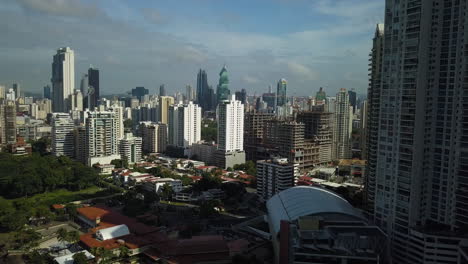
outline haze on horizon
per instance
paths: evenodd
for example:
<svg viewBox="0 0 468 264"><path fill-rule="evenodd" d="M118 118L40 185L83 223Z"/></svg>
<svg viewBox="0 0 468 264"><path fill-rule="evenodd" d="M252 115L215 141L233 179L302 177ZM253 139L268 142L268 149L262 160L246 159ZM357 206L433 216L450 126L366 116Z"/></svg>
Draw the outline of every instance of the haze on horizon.
<svg viewBox="0 0 468 264"><path fill-rule="evenodd" d="M226 63L229 71L231 92L246 88L249 94L266 92L269 84L274 85L281 78L288 79L288 96L306 96L314 94L322 85L329 95L334 95L342 87L364 93L368 85L368 56L376 23L383 22L384 0L246 0L228 1L206 0L149 1L111 0L94 1L88 0L4 0L0 6L0 46L0 84L10 86L15 82L19 82L23 90L40 94L44 85L50 84L52 57L59 47L70 46L75 52L75 77L77 90L82 75L90 65L100 68L102 94L124 93L137 86L144 86L155 94L160 84L165 84L169 93L184 91L187 84L196 85L196 75L199 68L206 69L210 85L216 86L220 69Z"/></svg>

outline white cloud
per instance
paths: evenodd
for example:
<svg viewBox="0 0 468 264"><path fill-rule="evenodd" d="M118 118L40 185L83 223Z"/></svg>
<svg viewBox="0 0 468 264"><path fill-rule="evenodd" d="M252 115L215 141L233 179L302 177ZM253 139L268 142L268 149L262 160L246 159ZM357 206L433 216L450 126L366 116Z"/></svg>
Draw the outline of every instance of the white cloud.
<svg viewBox="0 0 468 264"><path fill-rule="evenodd" d="M295 62L293 62L289 61L291 62L286 62L287 67L291 74L292 74L303 79L304 80L317 80L320 78L320 74L309 67L305 65Z"/></svg>
<svg viewBox="0 0 468 264"><path fill-rule="evenodd" d="M153 8L143 8L141 11L143 15L146 19L152 23L156 24L160 24L165 22L165 17L163 17L161 13L157 10Z"/></svg>
<svg viewBox="0 0 468 264"><path fill-rule="evenodd" d="M15 0L24 10L52 15L63 16L88 17L94 17L101 13L100 9L99 9L94 5L85 3L79 0Z"/></svg>
<svg viewBox="0 0 468 264"><path fill-rule="evenodd" d="M243 77L242 76L242 81L243 81L249 84L256 84L260 82L261 81L257 78L252 76L247 75Z"/></svg>

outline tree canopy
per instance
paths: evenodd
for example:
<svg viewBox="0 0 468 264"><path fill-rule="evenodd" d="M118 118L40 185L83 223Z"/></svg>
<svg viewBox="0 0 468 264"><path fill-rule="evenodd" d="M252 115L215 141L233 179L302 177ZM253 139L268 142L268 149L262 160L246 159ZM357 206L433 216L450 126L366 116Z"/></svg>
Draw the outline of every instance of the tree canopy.
<svg viewBox="0 0 468 264"><path fill-rule="evenodd" d="M67 157L41 156L37 154L26 156L15 156L5 153L0 153L0 187L0 194L6 198L15 198L29 196L36 194L63 188L72 191L78 191L89 187L95 184L99 179L97 174L93 169L86 166Z"/></svg>

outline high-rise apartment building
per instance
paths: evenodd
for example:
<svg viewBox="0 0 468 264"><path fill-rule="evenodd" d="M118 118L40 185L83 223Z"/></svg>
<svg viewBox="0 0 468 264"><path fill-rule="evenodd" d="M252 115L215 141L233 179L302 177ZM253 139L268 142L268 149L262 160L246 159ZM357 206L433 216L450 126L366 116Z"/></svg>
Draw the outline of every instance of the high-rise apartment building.
<svg viewBox="0 0 468 264"><path fill-rule="evenodd" d="M16 135L16 105L14 101L10 101L8 100L2 105L0 105L2 117L0 121L1 128L2 132L2 141L1 139L2 144L12 144L16 143L17 138Z"/></svg>
<svg viewBox="0 0 468 264"><path fill-rule="evenodd" d="M217 103L219 104L224 100L229 100L230 94L231 94L229 88L229 81L227 69L226 65L225 64L219 74L219 82L218 84L216 93L217 97Z"/></svg>
<svg viewBox="0 0 468 264"><path fill-rule="evenodd" d="M4 85L0 85L0 99L5 99L6 91L6 87Z"/></svg>
<svg viewBox="0 0 468 264"><path fill-rule="evenodd" d="M367 98L368 102L366 132L366 141L365 155L368 161L365 173L365 184L366 190L365 194L366 198L366 207L369 212L373 212L375 200L375 187L377 155L377 151L379 132L379 125L380 102L382 70L384 37L384 24L378 24L373 39L373 46L371 51L369 60L370 64L369 73L370 74Z"/></svg>
<svg viewBox="0 0 468 264"><path fill-rule="evenodd" d="M159 99L159 117L158 121L162 122L160 123L168 124L169 116L169 107L174 104L174 97L168 96L160 96Z"/></svg>
<svg viewBox="0 0 468 264"><path fill-rule="evenodd" d="M120 140L119 149L122 160L124 160L128 162L128 164L132 164L140 162L142 157L142 138L140 137L136 137L131 133L126 133L123 139Z"/></svg>
<svg viewBox="0 0 468 264"><path fill-rule="evenodd" d="M334 116L334 124L333 147L333 152L332 156L336 159L346 159L351 158L351 140L352 118L351 109L349 101L349 95L346 89L342 88L337 94L336 98Z"/></svg>
<svg viewBox="0 0 468 264"><path fill-rule="evenodd" d="M320 154L319 161L320 163L324 164L328 163L332 161L332 148L333 130L330 124L332 123L333 114L325 111L324 105L321 105L312 107L312 111L305 111L297 113L297 121L305 124L304 135L306 139L311 139L319 146L319 150Z"/></svg>
<svg viewBox="0 0 468 264"><path fill-rule="evenodd" d="M112 105L108 110L114 112L115 114L116 121L117 139L119 140L124 138L124 128L124 108L120 106L116 105Z"/></svg>
<svg viewBox="0 0 468 264"><path fill-rule="evenodd" d="M69 110L83 111L83 96L80 90L75 90L74 93L73 93L69 96L70 108Z"/></svg>
<svg viewBox="0 0 468 264"><path fill-rule="evenodd" d="M352 109L352 113L355 113L357 106L357 94L354 90L354 89L348 91L349 97L350 106L351 106L353 110Z"/></svg>
<svg viewBox="0 0 468 264"><path fill-rule="evenodd" d="M88 70L88 75L87 73L88 79L88 89L92 91L88 91L87 105L88 103L87 108L91 110L95 110L93 109L98 106L98 103L100 99L100 79L99 70L98 68L90 67Z"/></svg>
<svg viewBox="0 0 468 264"><path fill-rule="evenodd" d="M226 152L235 151L243 151L244 129L244 108L243 104L239 101L235 100L235 96L233 94L229 100L225 100L221 102L218 106L218 149Z"/></svg>
<svg viewBox="0 0 468 264"><path fill-rule="evenodd" d="M246 159L254 161L267 158L263 155L264 151L260 151L265 148L263 148L263 135L265 123L270 121L274 118L274 114L272 113L252 111L253 112L246 112L244 120L244 147L246 154Z"/></svg>
<svg viewBox="0 0 468 264"><path fill-rule="evenodd" d="M201 140L201 108L196 104L190 102L187 104L176 104L169 107L169 119L168 123L169 131L169 143L170 145L182 148L189 148L192 144L197 143Z"/></svg>
<svg viewBox="0 0 468 264"><path fill-rule="evenodd" d="M74 132L74 146L75 152L74 156L76 160L80 162L85 164L87 163L86 158L86 127L82 125L78 126L76 126Z"/></svg>
<svg viewBox="0 0 468 264"><path fill-rule="evenodd" d="M51 137L51 142L52 154L56 156L66 156L71 158L75 157L75 143L74 132L75 126L73 120L68 113L53 113L51 121L52 128Z"/></svg>
<svg viewBox="0 0 468 264"><path fill-rule="evenodd" d="M287 101L287 81L284 79L282 79L278 81L277 86L277 90L276 97L277 95L276 102L276 106L281 107L286 105Z"/></svg>
<svg viewBox="0 0 468 264"><path fill-rule="evenodd" d="M167 125L162 123L146 122L141 122L139 128L139 133L142 138L142 149L144 153L162 153L166 151L168 139L168 130Z"/></svg>
<svg viewBox="0 0 468 264"><path fill-rule="evenodd" d="M290 188L295 186L295 182L297 177L299 177L299 164L290 163L287 158L275 158L270 160L263 160L257 161L257 173L256 177L257 181L257 194L260 200L266 201L276 194L282 191Z"/></svg>
<svg viewBox="0 0 468 264"><path fill-rule="evenodd" d="M379 118L369 117L369 130L378 126L378 137L376 141L369 140L369 147L368 200L374 203L373 210L374 221L389 235L393 263L457 263L460 240L466 240L466 228L468 224L468 133L466 123L468 119L467 92L468 70L468 51L467 2L452 0L413 1L407 0L386 0L383 42L382 71L370 84L377 83L380 76L381 83L369 98L371 112L375 111L373 98L379 97ZM376 147L375 154L371 152Z"/></svg>
<svg viewBox="0 0 468 264"><path fill-rule="evenodd" d="M118 146L118 141L117 120L115 112L105 111L100 112L94 111L86 112L87 117L85 122L86 128L86 158L88 165L92 165L96 163L107 164L113 159L120 158Z"/></svg>
<svg viewBox="0 0 468 264"><path fill-rule="evenodd" d="M51 78L53 93L53 112L68 112L70 106L69 97L74 91L75 84L74 53L72 49L68 47L64 47L57 50L57 54L53 56L52 71L52 78Z"/></svg>
<svg viewBox="0 0 468 264"><path fill-rule="evenodd" d="M232 167L236 164L245 163L245 153L243 148L244 140L244 105L239 101L235 100L235 95L232 95L229 100L224 100L219 103L217 112L218 130L218 150L215 158L218 166L226 168L228 167Z"/></svg>

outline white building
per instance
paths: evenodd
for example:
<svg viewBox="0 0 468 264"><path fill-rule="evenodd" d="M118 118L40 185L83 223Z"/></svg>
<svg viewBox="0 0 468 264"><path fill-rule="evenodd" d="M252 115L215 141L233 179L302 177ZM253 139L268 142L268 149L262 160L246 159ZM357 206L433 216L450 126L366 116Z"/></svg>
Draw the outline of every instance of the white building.
<svg viewBox="0 0 468 264"><path fill-rule="evenodd" d="M121 225L119 225L107 228L101 229L96 232L96 238L102 241L109 240L107 239L112 239L128 235L130 234L128 227L124 224Z"/></svg>
<svg viewBox="0 0 468 264"><path fill-rule="evenodd" d="M52 70L52 74L53 100L53 112L68 112L70 106L69 97L73 92L75 87L74 51L70 47L65 47L57 50L57 54L53 56Z"/></svg>
<svg viewBox="0 0 468 264"><path fill-rule="evenodd" d="M70 106L69 110L82 111L83 111L83 96L80 90L75 90L74 93L70 94L69 99Z"/></svg>
<svg viewBox="0 0 468 264"><path fill-rule="evenodd" d="M270 160L265 160L257 161L257 194L259 198L265 201L272 197L274 195L280 192L289 188L294 187L297 177L299 177L299 165L291 163L285 158L277 158Z"/></svg>
<svg viewBox="0 0 468 264"><path fill-rule="evenodd" d="M183 148L187 148L201 140L201 121L202 117L201 112L201 108L197 104L193 104L193 102L189 102L188 104L179 104L170 106L169 111L169 144L175 146Z"/></svg>
<svg viewBox="0 0 468 264"><path fill-rule="evenodd" d="M139 130L142 138L143 144L142 148L143 152L148 153L161 153L165 151L167 146L167 125L162 123L146 122L140 122Z"/></svg>
<svg viewBox="0 0 468 264"><path fill-rule="evenodd" d="M63 156L74 157L75 152L74 131L74 122L70 115L66 113L53 113L51 122L52 128L51 142L52 152L55 156Z"/></svg>
<svg viewBox="0 0 468 264"><path fill-rule="evenodd" d="M351 158L351 145L350 143L352 127L352 113L350 104L349 99L349 95L346 89L342 88L337 94L336 98L334 116L334 125L333 148L333 152L332 156L336 159L346 159Z"/></svg>
<svg viewBox="0 0 468 264"><path fill-rule="evenodd" d="M86 129L86 160L88 161L88 165L93 165L96 160L91 158L99 158L104 162L109 161L103 157L115 157L120 158L118 146L117 131L117 119L114 112L89 112L88 110L85 123Z"/></svg>
<svg viewBox="0 0 468 264"><path fill-rule="evenodd" d="M116 120L117 138L119 140L124 138L124 108L120 106L116 105L112 105L108 110L114 112L115 114Z"/></svg>
<svg viewBox="0 0 468 264"><path fill-rule="evenodd" d="M217 115L218 119L218 149L226 152L239 151L243 151L244 131L244 105L239 101L235 99L235 95L231 95L231 99L222 101L218 106L218 111Z"/></svg>
<svg viewBox="0 0 468 264"><path fill-rule="evenodd" d="M147 191L159 193L161 189L165 184L169 184L174 192L177 193L183 190L183 186L181 180L174 179L170 178L160 178L152 177L144 180L142 181L144 182L143 186Z"/></svg>
<svg viewBox="0 0 468 264"><path fill-rule="evenodd" d="M141 161L142 154L141 150L142 146L142 138L140 137L136 137L131 133L126 133L123 139L120 140L120 144L119 146L121 158L131 164L137 163Z"/></svg>

